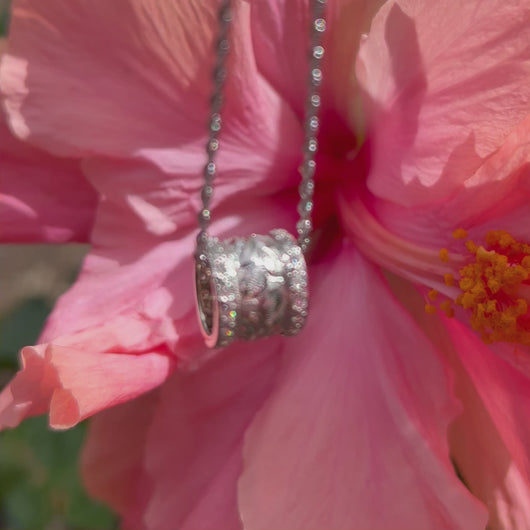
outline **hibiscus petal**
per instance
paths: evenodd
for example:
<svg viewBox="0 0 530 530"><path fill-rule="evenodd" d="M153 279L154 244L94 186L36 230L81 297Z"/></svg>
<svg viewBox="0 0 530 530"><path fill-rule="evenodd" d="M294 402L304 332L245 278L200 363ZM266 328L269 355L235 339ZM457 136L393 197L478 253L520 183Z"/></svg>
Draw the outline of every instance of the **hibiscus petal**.
<svg viewBox="0 0 530 530"><path fill-rule="evenodd" d="M160 400L149 434L145 451L147 468L155 486L145 516L148 530L166 530L170 520L172 527L184 530L215 529L224 530L240 530L241 525L237 508L236 485L241 468L241 453L243 434L255 413L269 393L276 370L281 339L271 338L253 344L239 343L232 346L198 372L188 374L178 373L161 388Z"/></svg>
<svg viewBox="0 0 530 530"><path fill-rule="evenodd" d="M86 180L81 170L79 160L57 158L49 155L14 138L4 122L4 115L0 111L0 242L38 242L42 241L56 243L70 241L87 242L93 224L97 202L95 191Z"/></svg>
<svg viewBox="0 0 530 530"><path fill-rule="evenodd" d="M458 353L452 360L456 374L455 390L464 403L464 412L451 427L451 451L463 479L476 496L486 504L490 513L489 527L493 530L522 530L530 527L530 432L528 421L530 410L530 389L528 378L501 359L467 328L455 320L445 323Z"/></svg>
<svg viewBox="0 0 530 530"><path fill-rule="evenodd" d="M19 0L13 8L9 51L0 68L0 86L7 99L6 104L12 127L18 134L49 150L63 155L88 156L100 155L121 158L137 157L151 162L168 174L165 185L154 179L139 184L133 177L130 182L102 179L97 186L103 195L120 185L122 194L137 195L136 186L152 187L152 199L162 187L178 192L184 186L198 190L205 158L208 104L212 88L211 73L214 63L213 34L217 24L217 2L211 0L199 2L188 0L161 5L151 0L145 0L119 5L102 0L96 2L49 0L37 3L26 0ZM251 190L260 195L283 187L286 181L293 183L299 179L296 169L300 159L301 125L288 106L262 77L255 64L249 23L250 5L238 1L233 29L233 45L226 88L226 105L223 111L222 147L218 159L219 173L216 179L216 201L236 190Z"/></svg>
<svg viewBox="0 0 530 530"><path fill-rule="evenodd" d="M482 530L486 523L485 511L455 476L448 454L445 430L458 411L457 403L451 398L447 374L435 350L404 310L389 293L382 278L363 257L346 246L332 264L324 261L312 275L313 295L309 325L300 336L289 341L274 391L247 431L244 455L245 466L239 485L239 502L245 528L250 530L278 528L301 529L418 529Z"/></svg>
<svg viewBox="0 0 530 530"><path fill-rule="evenodd" d="M363 192L365 202L382 225L395 234L407 240L426 247L433 247L435 251L442 247L456 252L461 252L461 242L453 239L451 235L456 228L465 228L473 240L481 241L488 230L504 229L523 240L529 240L527 229L529 224L530 176L528 161L528 144L527 139L530 132L530 117L523 124L507 138L501 148L486 160L470 178L468 182L453 193L449 199L432 204L418 205L414 207L404 206ZM359 194L358 186L343 194L343 208L354 210Z"/></svg>
<svg viewBox="0 0 530 530"><path fill-rule="evenodd" d="M370 190L377 195L406 206L431 203L448 196L462 186L474 188L477 184L506 178L502 157L497 161L498 171L474 175L488 159L513 137L528 135L529 125L524 121L528 116L530 61L530 2L495 0L462 3L456 0L434 4L411 0L388 1L375 18L370 33L361 48L357 68L358 79L366 94L365 102L369 113L372 165L368 183ZM523 146L525 161L530 159L530 148L527 144Z"/></svg>
<svg viewBox="0 0 530 530"><path fill-rule="evenodd" d="M95 234L101 233L105 243L87 257L79 280L59 301L49 319L40 341L51 344L47 356L28 348L25 354L31 361L15 381L37 381L50 372L53 381L33 386L28 384L13 398L13 388L7 387L1 400L5 425L13 426L24 416L46 412L51 401L51 421L54 426L61 427L74 423L96 411L138 395L163 382L175 361L188 364L196 364L206 359L210 353L204 346L196 319L194 306L193 255L195 232L186 232L173 240L141 235L135 241L127 231L114 230L106 223L115 216L98 218ZM253 232L267 233L272 227L294 225L295 209L286 209L281 198L274 200L248 201L240 207L241 216L227 212L212 224L212 234L227 235ZM125 377L127 392L118 396ZM82 370L89 370L91 378L82 376ZM147 377L142 372L148 369L151 376ZM100 391L100 385L105 385L106 391ZM85 381L92 388L84 388Z"/></svg>
<svg viewBox="0 0 530 530"><path fill-rule="evenodd" d="M373 262L415 283L419 283L443 291L448 288L444 283L444 274L452 271L440 259L439 249L443 247L451 247L446 243L449 236L454 241L447 229L445 233L431 231L432 241L421 240L421 244L417 244L415 234L410 232L400 238L396 233L402 232L401 225L402 217L397 216L391 227L384 226L372 211L373 203L370 196L367 200L360 197L349 198L340 194L338 203L345 231L360 251ZM422 229L420 224L416 233L426 233ZM430 215L425 215L423 221L431 219ZM431 226L437 226L434 222Z"/></svg>
<svg viewBox="0 0 530 530"><path fill-rule="evenodd" d="M159 404L159 392L154 392L100 413L91 419L89 431L83 452L82 465L84 483L91 495L107 503L120 514L122 527L126 530L142 530L160 527L156 521L148 527L144 521L144 511L153 492L153 478L146 473L146 439ZM197 530L215 528L220 530L241 529L237 515L235 496L236 482L241 466L240 449L231 451L228 461L221 463L202 493L199 508L192 503L186 522L180 528ZM180 418L185 421L171 427L176 431L176 438L168 437L162 453L172 462L186 456L174 452L174 448L179 446L179 440L189 435L190 426L185 418ZM186 481L186 487L193 489L195 476L190 478L185 471L181 476L172 476L172 486L180 480ZM166 421L173 422L172 405L166 407L163 401L164 413L169 415ZM220 433L228 431L224 428L211 436L212 441L218 439ZM179 396L188 392L191 385L186 383L186 388L178 392ZM154 498L154 503L158 502L160 491ZM172 511L170 515L172 522L175 515ZM161 420L158 414L158 429ZM161 527L167 526L167 519ZM163 391L166 398L169 392ZM197 467L202 468L197 460ZM224 410L220 415L227 414ZM171 393L176 393L175 387Z"/></svg>
<svg viewBox="0 0 530 530"><path fill-rule="evenodd" d="M94 352L55 345L41 345L36 347L26 347L21 351L22 369L0 396L0 428L16 426L25 417L43 413L50 409L50 426L59 429L69 428L94 413L133 398L159 385L168 376L174 364L170 356L157 353L145 353L141 355L118 354Z"/></svg>
<svg viewBox="0 0 530 530"><path fill-rule="evenodd" d="M462 413L457 416L448 429L451 456L460 475L467 486L489 509L488 530L525 530L529 525L529 487L530 483L529 462L529 451L528 408L530 395L528 389L528 375L523 375L516 365L526 356L511 345L503 343L501 355L484 344L468 327L454 319L437 318L424 312L425 297L412 285L392 275L387 275L393 292L412 314L419 325L443 355L453 374L453 392L463 405Z"/></svg>
<svg viewBox="0 0 530 530"><path fill-rule="evenodd" d="M97 346L88 345L91 350L114 351L146 351L161 344L177 352L180 357L186 357L189 353L175 346L182 336L192 335L200 339L199 325L190 325L190 320L195 318L195 301L193 273L193 255L197 229L182 229L166 237L157 237L140 229L133 213L124 211L119 202L106 201L101 205L93 236L95 247L87 257L77 282L58 302L48 321L42 340L46 342L53 341L60 337L89 332L85 340L82 335L68 339L69 345L97 339ZM211 234L227 238L235 234L266 233L274 227L295 227L296 207L285 208L285 197L230 202L218 211L218 220L212 221Z"/></svg>
<svg viewBox="0 0 530 530"><path fill-rule="evenodd" d="M101 412L91 419L89 428L82 455L82 473L84 484L91 495L107 503L122 516L122 527L128 530L137 530L145 528L143 524L143 510L150 495L152 486L144 466L146 436L158 403L158 392L154 391L131 401Z"/></svg>
<svg viewBox="0 0 530 530"><path fill-rule="evenodd" d="M256 37L253 41L258 67L263 74L301 117L304 111L304 94L307 88L307 63L308 41L310 28L309 21L310 8L308 0L280 0L273 2L256 2L252 4L251 15L252 30ZM361 32L368 29L369 23L374 14L383 2L379 0L337 0L328 4L327 13L325 52L325 79L323 104L324 110L334 110L346 115L354 92L355 79L351 71L361 38ZM289 51L289 53L277 54L278 48Z"/></svg>

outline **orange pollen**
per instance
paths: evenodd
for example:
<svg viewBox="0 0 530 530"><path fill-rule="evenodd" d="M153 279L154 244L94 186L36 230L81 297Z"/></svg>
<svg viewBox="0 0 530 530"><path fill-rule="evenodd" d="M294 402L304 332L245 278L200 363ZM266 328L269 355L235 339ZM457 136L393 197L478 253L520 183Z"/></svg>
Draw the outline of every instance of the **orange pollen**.
<svg viewBox="0 0 530 530"><path fill-rule="evenodd" d="M444 281L445 285L450 287L454 286L455 282L455 280L453 274L448 273L444 275Z"/></svg>
<svg viewBox="0 0 530 530"><path fill-rule="evenodd" d="M443 248L439 251L439 254L441 261L447 263L449 260L449 253L447 249Z"/></svg>
<svg viewBox="0 0 530 530"><path fill-rule="evenodd" d="M469 239L464 243L472 259L458 271L459 277L457 284L461 291L454 303L471 313L470 320L472 326L481 336L485 343L506 342L530 345L530 316L528 312L528 300L530 300L530 245L516 240L507 231L500 230L487 232L485 239L485 246L478 246ZM448 300L441 303L440 308L449 316L452 303ZM446 274L443 279L446 285L451 286L456 282L452 274ZM452 235L457 239L463 239L464 230L458 229ZM440 254L441 261L445 261L442 252L446 255L447 251L443 248Z"/></svg>
<svg viewBox="0 0 530 530"><path fill-rule="evenodd" d="M449 300L444 300L440 305L440 309L445 312L452 308L451 301Z"/></svg>
<svg viewBox="0 0 530 530"><path fill-rule="evenodd" d="M467 231L461 228L454 230L453 234L452 234L455 239L466 239L467 237Z"/></svg>
<svg viewBox="0 0 530 530"><path fill-rule="evenodd" d="M429 291L428 296L427 294L428 298L432 301L435 301L438 295L438 291L434 290L436 289L431 289L433 290Z"/></svg>
<svg viewBox="0 0 530 530"><path fill-rule="evenodd" d="M436 312L436 307L430 304L426 304L425 307L425 309L426 313L431 314L435 314Z"/></svg>

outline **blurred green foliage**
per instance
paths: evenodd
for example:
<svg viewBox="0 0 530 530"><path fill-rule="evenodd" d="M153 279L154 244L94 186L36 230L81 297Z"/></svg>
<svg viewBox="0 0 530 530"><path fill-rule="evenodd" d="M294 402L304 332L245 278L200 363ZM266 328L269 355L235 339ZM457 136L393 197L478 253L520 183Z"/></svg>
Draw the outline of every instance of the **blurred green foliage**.
<svg viewBox="0 0 530 530"><path fill-rule="evenodd" d="M0 484L0 522L2 530L90 530L115 528L113 517L105 508L89 501L80 484L76 468L76 460L84 433L83 426L64 433L56 433L48 431L46 418L40 417L25 421L18 429L4 433L1 437L0 466L2 473Z"/></svg>
<svg viewBox="0 0 530 530"><path fill-rule="evenodd" d="M6 35L9 21L9 10L10 0L0 0L0 37L1 37Z"/></svg>
<svg viewBox="0 0 530 530"><path fill-rule="evenodd" d="M84 424L65 432L53 432L48 429L46 416L26 420L19 428L0 433L0 530L108 530L117 528L116 519L106 508L88 499L81 486L77 465L79 452L85 431ZM34 298L25 301L0 320L0 378L2 387L17 369L17 353L21 346L34 343L50 309L49 305L44 299Z"/></svg>

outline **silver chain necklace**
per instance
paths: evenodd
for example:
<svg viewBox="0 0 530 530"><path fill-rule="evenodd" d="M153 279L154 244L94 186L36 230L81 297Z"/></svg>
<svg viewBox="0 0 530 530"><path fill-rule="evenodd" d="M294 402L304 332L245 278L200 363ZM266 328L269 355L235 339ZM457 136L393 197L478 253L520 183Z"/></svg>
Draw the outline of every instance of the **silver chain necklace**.
<svg viewBox="0 0 530 530"><path fill-rule="evenodd" d="M307 268L304 256L311 243L315 158L318 149L317 138L319 127L320 88L322 81L321 61L324 55L323 37L326 27L325 14L326 0L311 0L311 24L308 68L309 72L304 125L305 137L302 147L303 161L299 169L301 176L298 210L300 216L296 226L297 240L285 229L276 229L265 235L252 234L246 237L237 237L222 241L207 234L211 216L210 204L214 189L214 181L217 170L215 159L220 145L221 117L224 84L227 76L226 61L230 47L229 35L232 19L231 0L221 0L218 13L219 33L216 48L216 61L213 73L214 87L210 103L209 136L206 147L207 161L204 170L204 183L201 193L202 207L198 217L200 230L195 256L195 274L197 311L203 336L208 347L225 347L236 339L251 340L277 334L291 336L297 334L305 325L308 309L308 289Z"/></svg>

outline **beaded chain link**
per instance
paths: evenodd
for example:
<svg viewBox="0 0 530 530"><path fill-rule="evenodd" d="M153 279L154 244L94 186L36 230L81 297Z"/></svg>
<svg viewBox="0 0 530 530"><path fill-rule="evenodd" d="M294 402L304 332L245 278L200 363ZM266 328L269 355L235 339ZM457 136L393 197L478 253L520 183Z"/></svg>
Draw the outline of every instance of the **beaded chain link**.
<svg viewBox="0 0 530 530"><path fill-rule="evenodd" d="M299 192L300 199L298 205L299 220L296 226L299 247L306 252L311 242L314 183L314 176L316 168L315 156L318 150L318 142L317 137L320 126L319 112L321 104L320 90L323 78L321 66L321 62L324 56L323 37L326 30L326 21L324 17L327 0L312 0L311 5L311 19L307 93L304 124L304 138L302 146L303 160L299 170L301 177ZM210 203L214 192L214 182L217 171L215 159L220 146L219 137L222 129L221 112L225 82L227 77L226 64L230 48L230 33L232 18L232 0L221 0L218 12L218 25L219 31L215 51L215 64L213 70L213 91L210 102L208 130L209 134L206 146L207 160L204 169L204 182L201 192L202 207L198 215L200 231L199 238L204 238L211 219Z"/></svg>

